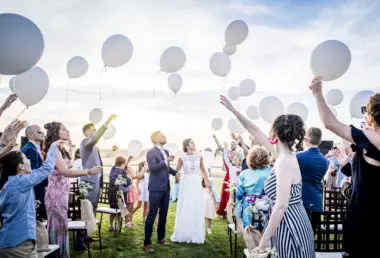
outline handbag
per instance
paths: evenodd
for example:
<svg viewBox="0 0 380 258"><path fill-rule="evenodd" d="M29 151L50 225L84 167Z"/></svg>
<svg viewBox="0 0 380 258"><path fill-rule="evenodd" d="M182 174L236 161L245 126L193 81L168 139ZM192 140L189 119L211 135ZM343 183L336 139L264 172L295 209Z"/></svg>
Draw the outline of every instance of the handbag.
<svg viewBox="0 0 380 258"><path fill-rule="evenodd" d="M243 235L244 241L248 250L250 251L254 249L259 246L262 237L262 233L253 226L251 225L245 228Z"/></svg>
<svg viewBox="0 0 380 258"><path fill-rule="evenodd" d="M41 222L37 220L36 223L36 234L37 242L36 240L37 247L37 251L40 252L47 252L50 250L49 247L49 238L47 230L44 224Z"/></svg>

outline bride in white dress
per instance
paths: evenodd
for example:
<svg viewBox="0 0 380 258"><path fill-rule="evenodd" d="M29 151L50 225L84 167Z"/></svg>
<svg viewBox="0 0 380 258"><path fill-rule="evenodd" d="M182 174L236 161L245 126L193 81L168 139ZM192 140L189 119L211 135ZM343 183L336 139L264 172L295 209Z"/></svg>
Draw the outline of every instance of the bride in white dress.
<svg viewBox="0 0 380 258"><path fill-rule="evenodd" d="M210 186L207 174L203 164L203 160L201 155L195 155L195 143L190 139L186 139L183 144L185 155L178 161L177 172L183 167L184 175L181 182L177 204L176 218L174 231L171 237L171 241L182 243L190 243L203 244L205 240L205 223L204 200L203 202L204 192L202 185L202 179L205 179L206 188Z"/></svg>

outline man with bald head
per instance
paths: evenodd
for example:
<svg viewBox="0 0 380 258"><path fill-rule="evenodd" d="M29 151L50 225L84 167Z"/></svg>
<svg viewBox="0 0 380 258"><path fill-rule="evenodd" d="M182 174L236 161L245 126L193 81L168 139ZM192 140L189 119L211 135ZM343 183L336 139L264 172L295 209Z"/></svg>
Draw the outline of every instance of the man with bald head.
<svg viewBox="0 0 380 258"><path fill-rule="evenodd" d="M43 159L41 153L41 145L45 138L44 132L42 130L38 125L29 125L25 130L25 135L29 142L23 146L21 150L30 161L32 169L36 169L40 167L43 163ZM34 187L35 196L35 200L37 200L41 203L37 211L38 216L37 219L40 220L46 220L47 218L45 206L44 202L45 196L45 189L48 183L48 179L46 179L38 185Z"/></svg>

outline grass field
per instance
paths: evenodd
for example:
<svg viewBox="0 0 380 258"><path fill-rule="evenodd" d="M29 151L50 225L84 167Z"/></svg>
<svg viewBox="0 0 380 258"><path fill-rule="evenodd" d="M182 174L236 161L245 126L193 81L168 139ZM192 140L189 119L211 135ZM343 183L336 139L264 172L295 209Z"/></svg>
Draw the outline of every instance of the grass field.
<svg viewBox="0 0 380 258"><path fill-rule="evenodd" d="M142 212L141 209L135 214L134 221L137 227L126 229L123 228L122 232L115 239L113 233L108 232L108 216L103 216L102 235L102 241L103 249L100 254L98 243L92 243L92 257L146 257L143 251L144 229L144 225L142 222ZM223 220L219 218L213 221L212 235L207 235L205 244L201 245L191 244L174 244L170 247L164 247L156 245L155 242L157 241L156 234L153 234L152 242L154 243L155 254L149 257L194 257L198 258L209 257L230 257L229 242L227 231L227 220ZM166 239L169 240L174 228L176 209L176 203L170 203L170 206L167 221ZM242 238L238 238L238 257L243 257L244 242ZM83 258L87 257L87 252L76 252L71 247L71 257L78 257ZM217 188L221 189L222 179L216 180ZM73 243L72 238L70 242Z"/></svg>

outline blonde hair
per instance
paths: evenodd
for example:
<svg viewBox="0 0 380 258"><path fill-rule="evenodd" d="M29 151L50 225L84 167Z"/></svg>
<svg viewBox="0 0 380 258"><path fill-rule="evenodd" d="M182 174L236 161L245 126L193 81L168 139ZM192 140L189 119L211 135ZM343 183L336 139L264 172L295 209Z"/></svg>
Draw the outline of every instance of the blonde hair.
<svg viewBox="0 0 380 258"><path fill-rule="evenodd" d="M269 153L267 151L264 147L259 146L255 145L250 149L246 159L248 167L251 169L262 169L268 166L270 161Z"/></svg>
<svg viewBox="0 0 380 258"><path fill-rule="evenodd" d="M160 132L159 130L154 132L151 134L151 141L154 145L155 141L155 137L159 134L161 134L161 130Z"/></svg>

